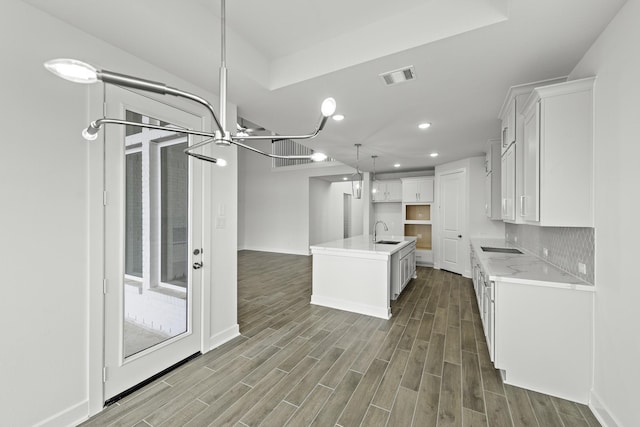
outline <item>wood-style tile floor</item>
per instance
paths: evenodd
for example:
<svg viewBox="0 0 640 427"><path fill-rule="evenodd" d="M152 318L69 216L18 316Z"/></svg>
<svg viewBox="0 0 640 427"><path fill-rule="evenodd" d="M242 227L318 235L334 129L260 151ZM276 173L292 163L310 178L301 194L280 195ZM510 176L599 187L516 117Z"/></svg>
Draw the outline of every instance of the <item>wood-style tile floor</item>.
<svg viewBox="0 0 640 427"><path fill-rule="evenodd" d="M586 406L503 384L490 362L470 279L450 273L426 268L418 268L418 278L411 281L399 299L392 304L393 318L388 321L309 304L311 289L311 257L246 251L239 253L238 315L242 336L192 361L106 409L85 424L93 426L335 426L529 426L594 427L600 425Z"/></svg>

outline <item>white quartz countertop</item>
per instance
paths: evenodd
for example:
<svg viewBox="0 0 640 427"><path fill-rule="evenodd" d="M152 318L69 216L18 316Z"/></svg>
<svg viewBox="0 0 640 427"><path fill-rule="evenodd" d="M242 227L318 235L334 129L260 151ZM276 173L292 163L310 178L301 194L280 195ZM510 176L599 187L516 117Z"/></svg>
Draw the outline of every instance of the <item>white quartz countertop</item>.
<svg viewBox="0 0 640 427"><path fill-rule="evenodd" d="M407 236L396 236L390 235L377 236L377 240L399 241L401 243L395 244L380 244L373 242L373 235L361 235L354 237L327 242L310 246L312 253L315 251L332 251L350 253L370 253L385 255L390 255L398 251L417 239L415 237Z"/></svg>
<svg viewBox="0 0 640 427"><path fill-rule="evenodd" d="M472 238L471 243L484 272L489 275L489 281L506 281L514 283L542 286L547 286L588 291L595 291L594 286L582 280L563 271L540 258L502 239ZM482 246L519 249L524 254L515 254L492 252L483 252Z"/></svg>

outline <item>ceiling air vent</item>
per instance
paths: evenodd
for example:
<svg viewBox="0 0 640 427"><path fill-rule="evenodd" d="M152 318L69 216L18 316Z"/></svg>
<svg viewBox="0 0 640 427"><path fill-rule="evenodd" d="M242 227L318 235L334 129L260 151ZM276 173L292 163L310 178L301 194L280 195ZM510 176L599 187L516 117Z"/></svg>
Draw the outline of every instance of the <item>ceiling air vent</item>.
<svg viewBox="0 0 640 427"><path fill-rule="evenodd" d="M386 72L379 75L383 80L385 84L389 86L408 81L412 80L416 78L415 71L412 65L399 69Z"/></svg>

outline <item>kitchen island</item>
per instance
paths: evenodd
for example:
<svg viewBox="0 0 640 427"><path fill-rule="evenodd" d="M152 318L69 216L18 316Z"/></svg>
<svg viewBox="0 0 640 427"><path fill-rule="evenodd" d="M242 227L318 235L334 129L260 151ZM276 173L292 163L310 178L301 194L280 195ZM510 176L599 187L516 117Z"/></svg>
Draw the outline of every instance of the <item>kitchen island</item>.
<svg viewBox="0 0 640 427"><path fill-rule="evenodd" d="M401 236L385 236L378 238L376 243L370 235L363 235L310 246L313 256L312 289L311 303L386 319L391 317L390 300L396 298L411 278L415 278L415 255L416 241L415 237Z"/></svg>

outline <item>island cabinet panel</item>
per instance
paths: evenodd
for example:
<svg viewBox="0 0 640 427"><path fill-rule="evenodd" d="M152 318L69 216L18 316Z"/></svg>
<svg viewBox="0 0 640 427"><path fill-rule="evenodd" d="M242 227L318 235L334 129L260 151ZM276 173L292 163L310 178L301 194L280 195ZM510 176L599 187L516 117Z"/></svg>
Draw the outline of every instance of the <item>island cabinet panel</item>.
<svg viewBox="0 0 640 427"><path fill-rule="evenodd" d="M362 235L311 246L313 257L311 303L329 307L386 319L391 318L390 300L400 294L411 278L415 278L416 248L416 238L406 236L381 236L375 241L371 235Z"/></svg>
<svg viewBox="0 0 640 427"><path fill-rule="evenodd" d="M386 319L391 318L390 301L391 257L387 256L371 257L345 257L341 255L321 254L314 254L313 259L311 303Z"/></svg>
<svg viewBox="0 0 640 427"><path fill-rule="evenodd" d="M592 317L593 292L497 281L495 285L495 367L505 371L505 383L583 403L588 402L591 385Z"/></svg>

